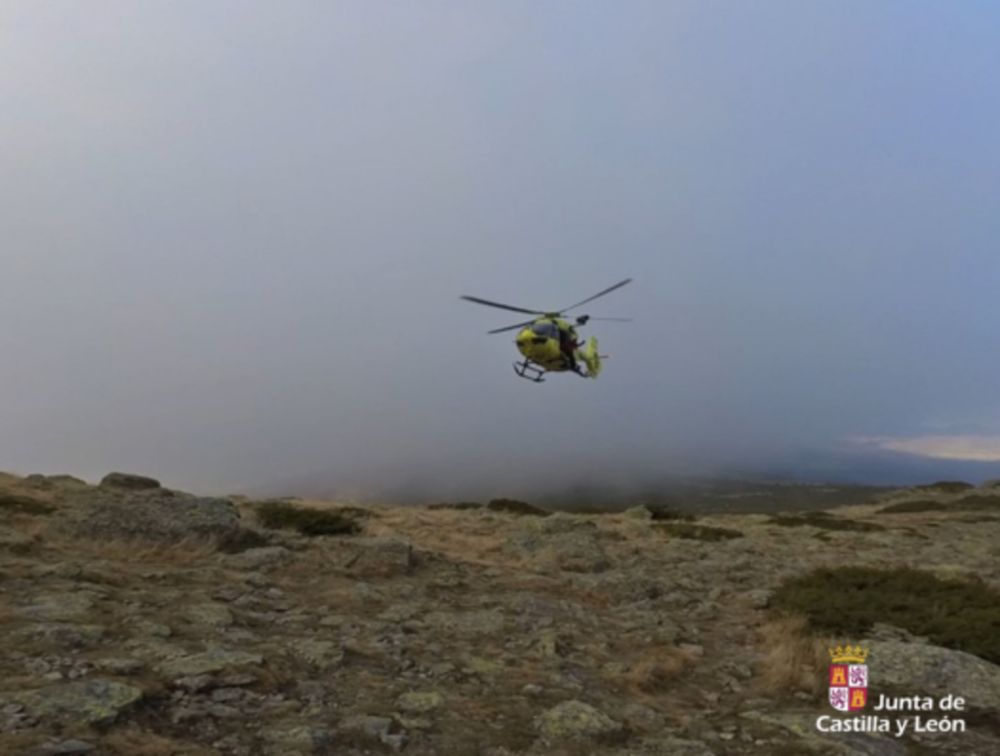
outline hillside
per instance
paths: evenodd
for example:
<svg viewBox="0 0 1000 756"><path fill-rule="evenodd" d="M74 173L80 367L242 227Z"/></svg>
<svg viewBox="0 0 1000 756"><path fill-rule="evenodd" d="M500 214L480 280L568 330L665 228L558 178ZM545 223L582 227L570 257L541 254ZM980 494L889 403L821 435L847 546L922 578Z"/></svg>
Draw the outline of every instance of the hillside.
<svg viewBox="0 0 1000 756"><path fill-rule="evenodd" d="M1000 559L1000 497L992 487L951 486L880 493L874 501L801 514L742 513L687 515L654 505L610 513L553 512L502 499L489 505L347 506L333 502L202 498L166 489L150 479L115 474L96 487L65 476L0 477L0 754L293 756L297 754L605 755L982 754L1000 753ZM846 644L869 647L871 708L881 695L965 696L965 733L885 735L817 732L817 717L836 714L828 701L828 649Z"/></svg>

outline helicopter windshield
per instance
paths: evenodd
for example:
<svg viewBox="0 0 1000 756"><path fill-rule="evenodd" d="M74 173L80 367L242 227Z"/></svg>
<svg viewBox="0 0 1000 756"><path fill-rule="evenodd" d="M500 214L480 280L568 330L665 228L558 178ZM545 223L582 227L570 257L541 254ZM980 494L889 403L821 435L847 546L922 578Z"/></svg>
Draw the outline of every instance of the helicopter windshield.
<svg viewBox="0 0 1000 756"><path fill-rule="evenodd" d="M559 339L559 330L554 323L548 322L537 322L532 325L531 329L534 334L541 337Z"/></svg>

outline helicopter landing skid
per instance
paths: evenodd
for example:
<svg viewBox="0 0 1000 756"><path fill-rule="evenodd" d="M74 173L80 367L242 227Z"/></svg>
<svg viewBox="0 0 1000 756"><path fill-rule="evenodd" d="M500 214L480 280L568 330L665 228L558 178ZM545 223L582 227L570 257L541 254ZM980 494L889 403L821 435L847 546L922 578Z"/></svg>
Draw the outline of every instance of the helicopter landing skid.
<svg viewBox="0 0 1000 756"><path fill-rule="evenodd" d="M544 378L542 377L546 371L538 368L526 361L522 363L514 363L514 369L517 375L528 380L538 383L544 382ZM531 371L534 375L528 375L527 371Z"/></svg>

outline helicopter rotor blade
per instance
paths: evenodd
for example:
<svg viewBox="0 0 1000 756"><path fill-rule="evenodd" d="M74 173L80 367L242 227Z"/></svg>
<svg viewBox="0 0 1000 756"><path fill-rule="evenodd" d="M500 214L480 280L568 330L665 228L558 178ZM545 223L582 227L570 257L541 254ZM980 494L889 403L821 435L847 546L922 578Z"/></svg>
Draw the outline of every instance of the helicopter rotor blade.
<svg viewBox="0 0 1000 756"><path fill-rule="evenodd" d="M487 332L489 334L495 334L523 328L530 325L536 321L529 321L517 324L510 326L492 330Z"/></svg>
<svg viewBox="0 0 1000 756"><path fill-rule="evenodd" d="M570 310L592 301L613 291L631 282L632 278L628 278L582 301L563 309L561 312L566 312Z"/></svg>
<svg viewBox="0 0 1000 756"><path fill-rule="evenodd" d="M610 317L595 317L586 314L575 317L575 321L576 325L581 326L585 326L591 321L602 321L625 322L632 322L632 318Z"/></svg>
<svg viewBox="0 0 1000 756"><path fill-rule="evenodd" d="M536 315L543 315L543 311L531 310L494 302L475 297L462 295L461 299L484 305L521 313Z"/></svg>

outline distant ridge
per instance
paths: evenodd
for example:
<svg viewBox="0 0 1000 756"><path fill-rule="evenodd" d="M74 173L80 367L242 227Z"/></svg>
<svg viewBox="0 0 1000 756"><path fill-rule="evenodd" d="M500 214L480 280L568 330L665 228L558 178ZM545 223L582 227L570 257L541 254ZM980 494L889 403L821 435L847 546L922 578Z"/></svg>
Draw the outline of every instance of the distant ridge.
<svg viewBox="0 0 1000 756"><path fill-rule="evenodd" d="M439 501L483 501L495 498L515 498L542 503L561 504L584 501L596 506L617 506L644 499L696 499L723 491L765 488L898 488L931 483L941 480L960 480L977 485L990 478L1000 478L1000 463L932 459L895 452L838 450L834 452L802 451L769 465L742 469L736 466L714 471L689 469L657 472L624 470L610 465L604 471L587 464L539 474L522 464L509 463L507 470L479 471L462 467L444 472L408 469L398 466L364 476L319 472L256 486L242 492L248 495L262 497L290 496L303 498L417 504Z"/></svg>

